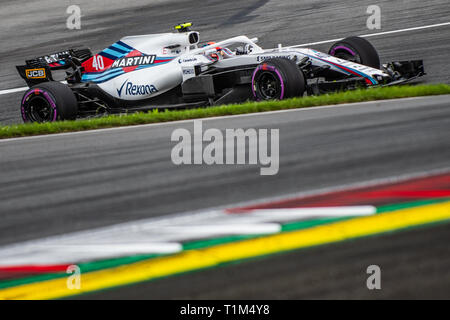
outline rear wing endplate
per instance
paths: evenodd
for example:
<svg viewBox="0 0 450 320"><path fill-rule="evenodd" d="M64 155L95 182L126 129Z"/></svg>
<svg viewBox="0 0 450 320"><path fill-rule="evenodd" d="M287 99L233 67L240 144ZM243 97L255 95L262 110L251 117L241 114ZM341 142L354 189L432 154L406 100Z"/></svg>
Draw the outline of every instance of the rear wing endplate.
<svg viewBox="0 0 450 320"><path fill-rule="evenodd" d="M83 62L90 58L92 54L89 48L82 48L80 49L72 49L51 54L28 60L26 60L26 64L21 66L16 66L20 76L23 78L30 87L42 82L53 81L52 71L55 70L76 69L80 67Z"/></svg>

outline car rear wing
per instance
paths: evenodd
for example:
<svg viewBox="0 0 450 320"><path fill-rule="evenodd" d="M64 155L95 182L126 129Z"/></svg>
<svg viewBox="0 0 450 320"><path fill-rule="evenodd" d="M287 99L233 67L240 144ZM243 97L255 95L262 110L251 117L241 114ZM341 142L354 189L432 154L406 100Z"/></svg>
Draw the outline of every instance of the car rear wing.
<svg viewBox="0 0 450 320"><path fill-rule="evenodd" d="M79 49L71 49L43 56L28 60L26 60L25 65L17 66L16 67L20 76L24 79L29 87L42 82L53 81L52 71L57 70L63 70L72 69L74 72L67 72L67 77L69 78L75 76L75 73L78 73L82 63L92 57L91 49L87 48L83 48Z"/></svg>

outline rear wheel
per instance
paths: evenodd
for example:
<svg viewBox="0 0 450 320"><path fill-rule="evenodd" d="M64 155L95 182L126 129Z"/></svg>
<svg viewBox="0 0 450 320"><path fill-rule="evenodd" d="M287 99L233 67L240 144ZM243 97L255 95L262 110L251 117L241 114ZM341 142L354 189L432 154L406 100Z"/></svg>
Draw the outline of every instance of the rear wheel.
<svg viewBox="0 0 450 320"><path fill-rule="evenodd" d="M373 68L380 69L380 59L377 51L369 41L363 38L357 37L349 37L334 44L329 50L329 54L335 57L365 65Z"/></svg>
<svg viewBox="0 0 450 320"><path fill-rule="evenodd" d="M306 81L303 73L293 61L282 58L275 58L266 60L262 63L254 70L252 78L252 90L254 97L258 100L280 100L303 95L306 89Z"/></svg>
<svg viewBox="0 0 450 320"><path fill-rule="evenodd" d="M61 83L51 81L53 82L45 82L34 86L27 91L22 99L21 108L22 117L25 122L51 122L59 120L75 120L78 112L78 103L75 95L69 87Z"/></svg>

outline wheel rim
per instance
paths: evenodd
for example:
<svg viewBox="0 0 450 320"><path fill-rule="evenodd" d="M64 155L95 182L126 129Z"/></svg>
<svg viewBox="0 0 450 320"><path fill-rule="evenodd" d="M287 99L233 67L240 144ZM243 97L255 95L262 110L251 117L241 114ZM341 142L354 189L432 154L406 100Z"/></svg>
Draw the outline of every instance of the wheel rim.
<svg viewBox="0 0 450 320"><path fill-rule="evenodd" d="M270 72L263 72L260 76L258 82L258 88L261 95L263 99L267 100L271 99L275 99L279 97L280 93L279 79L272 73Z"/></svg>
<svg viewBox="0 0 450 320"><path fill-rule="evenodd" d="M48 100L41 96L34 96L28 101L26 111L28 116L32 122L47 122L52 121L53 117L53 109L51 105Z"/></svg>
<svg viewBox="0 0 450 320"><path fill-rule="evenodd" d="M360 55L354 50L343 46L338 46L340 47L333 48L331 51L331 55L337 58L357 63L361 64L362 62Z"/></svg>

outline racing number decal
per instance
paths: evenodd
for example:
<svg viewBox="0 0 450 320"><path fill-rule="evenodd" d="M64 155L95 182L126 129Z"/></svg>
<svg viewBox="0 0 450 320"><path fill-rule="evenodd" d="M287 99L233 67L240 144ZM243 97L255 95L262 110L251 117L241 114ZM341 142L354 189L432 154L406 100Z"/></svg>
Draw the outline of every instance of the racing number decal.
<svg viewBox="0 0 450 320"><path fill-rule="evenodd" d="M96 55L95 57L94 55L92 62L92 66L95 70L99 71L104 69L104 61L102 56L100 55Z"/></svg>

